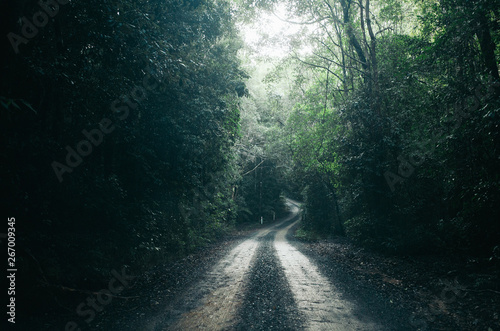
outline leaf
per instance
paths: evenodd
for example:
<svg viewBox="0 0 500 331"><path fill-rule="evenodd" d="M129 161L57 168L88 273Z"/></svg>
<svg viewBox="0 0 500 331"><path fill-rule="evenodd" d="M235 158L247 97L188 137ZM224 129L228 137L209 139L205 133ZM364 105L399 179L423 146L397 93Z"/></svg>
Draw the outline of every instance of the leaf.
<svg viewBox="0 0 500 331"><path fill-rule="evenodd" d="M23 99L21 99L21 102L36 114L37 114L37 111L32 107L30 103L29 103Z"/></svg>
<svg viewBox="0 0 500 331"><path fill-rule="evenodd" d="M20 110L21 109L17 103L13 100L12 99L12 103L14 106L15 107Z"/></svg>

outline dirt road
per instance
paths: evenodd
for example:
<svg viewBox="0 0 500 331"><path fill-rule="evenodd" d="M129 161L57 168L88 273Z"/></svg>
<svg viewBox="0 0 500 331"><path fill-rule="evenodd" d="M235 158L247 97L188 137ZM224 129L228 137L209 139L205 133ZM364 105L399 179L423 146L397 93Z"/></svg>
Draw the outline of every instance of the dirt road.
<svg viewBox="0 0 500 331"><path fill-rule="evenodd" d="M391 312L386 311L388 307L382 298L368 289L360 296L347 292L342 283L349 280L322 273L315 261L302 253L287 235L300 218L298 203L288 199L290 215L276 224L257 231L247 239L239 243L226 254L197 282L189 286L166 306L158 316L145 318L138 329L151 331L168 330L317 330L407 330L412 328L407 325L407 313L390 306Z"/></svg>

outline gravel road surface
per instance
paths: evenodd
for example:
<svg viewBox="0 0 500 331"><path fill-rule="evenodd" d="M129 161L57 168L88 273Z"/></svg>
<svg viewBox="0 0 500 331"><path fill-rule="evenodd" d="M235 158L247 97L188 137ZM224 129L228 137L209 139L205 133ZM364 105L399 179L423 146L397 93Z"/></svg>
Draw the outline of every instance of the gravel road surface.
<svg viewBox="0 0 500 331"><path fill-rule="evenodd" d="M354 286L342 286L338 280L349 281L348 279L332 279L332 275L323 273L314 258L301 253L299 243L294 243L288 234L300 219L300 208L297 202L287 200L291 215L274 224L256 231L247 238L237 243L212 264L199 280L187 286L173 298L154 316L145 316L132 329L148 331L171 330L336 330L340 331L359 330L408 330L412 328L407 324L409 313L381 303L378 308L376 303L385 300L376 293L365 292L357 296L350 293L346 293L345 289ZM385 312L388 307L391 311Z"/></svg>

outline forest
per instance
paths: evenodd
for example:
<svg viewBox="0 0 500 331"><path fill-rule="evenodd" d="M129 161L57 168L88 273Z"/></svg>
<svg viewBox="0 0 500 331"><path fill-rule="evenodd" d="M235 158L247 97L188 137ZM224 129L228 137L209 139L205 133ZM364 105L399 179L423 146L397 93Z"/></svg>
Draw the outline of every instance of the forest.
<svg viewBox="0 0 500 331"><path fill-rule="evenodd" d="M295 237L305 241L337 236L348 238L361 247L392 256L458 255L478 257L500 269L500 0L109 0L10 0L0 3L2 42L0 101L2 147L2 247L7 247L8 219L15 218L15 235L18 294L19 310L44 312L48 299L56 307L73 295L70 289L90 289L108 281L110 267L119 270L124 266L138 275L160 264L173 262L216 243L238 229L270 222L286 214L285 196L303 202L302 220ZM261 25L258 38L251 43L243 31L263 16L280 18L292 33L280 35Z"/></svg>

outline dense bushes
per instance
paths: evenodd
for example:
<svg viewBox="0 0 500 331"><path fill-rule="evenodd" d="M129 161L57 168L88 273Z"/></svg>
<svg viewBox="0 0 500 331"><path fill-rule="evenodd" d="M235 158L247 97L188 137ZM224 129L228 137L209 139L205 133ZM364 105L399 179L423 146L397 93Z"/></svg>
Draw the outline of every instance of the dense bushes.
<svg viewBox="0 0 500 331"><path fill-rule="evenodd" d="M336 15L321 3L302 4L316 9L305 15L304 21L324 20L330 23L322 25L313 39L315 47L311 55L304 58L296 56L296 84L290 94L296 102L285 131L294 161L296 179L302 180L307 210L303 229L323 233L332 233L343 223L349 236L364 245L393 253L464 252L489 256L500 238L499 207L497 202L500 194L499 134L500 86L498 69L500 40L496 23L498 17L497 2L449 0L436 3L410 3L403 1L376 4L366 1L356 5L348 1L342 1L333 5L340 11ZM374 11L367 18L364 8L371 5ZM403 6L409 7L408 13L399 12ZM393 17L382 13L400 13ZM406 14L407 20L399 21Z"/></svg>
<svg viewBox="0 0 500 331"><path fill-rule="evenodd" d="M4 201L8 215L16 217L19 225L20 269L26 270L23 293L33 295L35 289L53 289L55 285L86 289L109 279L109 271L127 264L140 273L157 263L182 256L215 240L233 226L236 216L233 188L238 174L231 148L238 134L239 99L244 93L243 74L236 53L240 46L228 2L169 0L170 1L107 1L73 2L61 7L58 14L27 45L21 44L17 55L5 37L2 49L6 60L2 62L0 87L1 133L5 148L2 157L3 189L10 193ZM36 1L10 1L2 4L2 29L4 37L10 30L21 34L17 19L39 9Z"/></svg>

